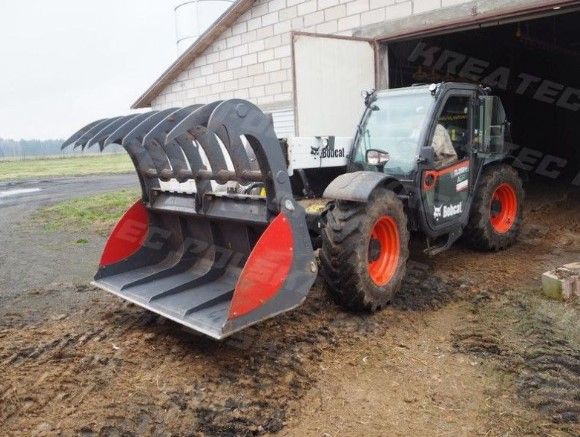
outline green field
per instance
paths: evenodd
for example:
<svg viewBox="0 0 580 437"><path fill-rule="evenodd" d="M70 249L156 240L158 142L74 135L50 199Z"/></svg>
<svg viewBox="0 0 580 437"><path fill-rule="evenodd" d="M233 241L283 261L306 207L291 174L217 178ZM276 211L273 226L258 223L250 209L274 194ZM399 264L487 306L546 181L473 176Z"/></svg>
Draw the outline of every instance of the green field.
<svg viewBox="0 0 580 437"><path fill-rule="evenodd" d="M11 180L31 179L49 177L77 176L86 175L104 174L127 173L135 171L133 165L127 154L123 153L117 154L106 154L90 156L71 157L61 158L48 158L13 161L0 161L0 181Z"/></svg>
<svg viewBox="0 0 580 437"><path fill-rule="evenodd" d="M33 222L41 225L47 230L68 229L95 232L103 236L107 236L124 212L139 198L140 192L136 190L123 190L115 192L103 194L70 200L40 210L33 216Z"/></svg>

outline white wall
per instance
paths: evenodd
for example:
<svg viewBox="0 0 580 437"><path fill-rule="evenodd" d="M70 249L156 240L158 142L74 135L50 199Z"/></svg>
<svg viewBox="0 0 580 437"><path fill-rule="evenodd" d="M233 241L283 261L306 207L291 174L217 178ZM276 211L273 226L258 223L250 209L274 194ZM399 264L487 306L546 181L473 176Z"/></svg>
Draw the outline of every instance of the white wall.
<svg viewBox="0 0 580 437"><path fill-rule="evenodd" d="M235 24L229 28L170 85L151 103L154 109L208 102L235 97L249 99L264 108L277 109L293 108L293 91L291 65L291 47L290 34L292 30L331 34L350 35L361 26L400 18L459 3L465 4L466 0L314 0L303 1L295 0L257 0L251 9L239 17Z"/></svg>

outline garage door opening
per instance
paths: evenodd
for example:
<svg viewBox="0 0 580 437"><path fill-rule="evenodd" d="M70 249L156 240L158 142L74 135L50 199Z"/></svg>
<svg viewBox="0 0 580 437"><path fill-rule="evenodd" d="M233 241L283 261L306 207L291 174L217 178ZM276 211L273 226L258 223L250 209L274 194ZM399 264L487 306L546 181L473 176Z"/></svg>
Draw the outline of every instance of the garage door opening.
<svg viewBox="0 0 580 437"><path fill-rule="evenodd" d="M389 83L391 88L406 86L416 83L429 83L443 81L454 81L480 83L492 87L493 94L500 95L511 123L512 142L518 146L516 154L522 158L531 178L551 179L580 186L580 26L580 11L565 14L407 41L388 43L389 69Z"/></svg>

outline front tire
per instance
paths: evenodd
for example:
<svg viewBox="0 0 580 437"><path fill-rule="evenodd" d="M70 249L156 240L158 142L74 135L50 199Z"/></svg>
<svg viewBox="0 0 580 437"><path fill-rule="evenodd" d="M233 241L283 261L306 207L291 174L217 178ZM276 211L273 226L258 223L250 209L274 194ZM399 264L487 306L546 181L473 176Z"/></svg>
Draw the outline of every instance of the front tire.
<svg viewBox="0 0 580 437"><path fill-rule="evenodd" d="M341 304L350 309L360 311L376 311L390 302L394 294L399 290L405 274L408 257L409 232L407 228L407 219L402 202L397 198L394 192L382 188L374 191L366 204L353 202L336 201L327 214L327 222L322 232L322 247L320 253L321 273L333 297Z"/></svg>
<svg viewBox="0 0 580 437"><path fill-rule="evenodd" d="M515 170L507 165L498 165L486 170L477 188L471 210L470 219L465 234L471 245L477 249L497 251L504 249L514 244L520 232L523 220L524 192L521 179Z"/></svg>

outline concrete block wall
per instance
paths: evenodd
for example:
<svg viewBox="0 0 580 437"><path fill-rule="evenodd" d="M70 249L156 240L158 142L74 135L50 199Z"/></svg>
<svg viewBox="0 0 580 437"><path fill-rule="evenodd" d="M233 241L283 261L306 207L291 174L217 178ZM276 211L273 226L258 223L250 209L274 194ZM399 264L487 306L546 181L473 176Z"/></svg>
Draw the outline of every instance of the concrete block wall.
<svg viewBox="0 0 580 437"><path fill-rule="evenodd" d="M156 109L200 103L206 103L220 99L237 98L249 99L266 109L290 108L293 104L293 91L291 61L291 31L302 31L326 34L349 35L362 26L406 17L465 2L469 0L312 0L305 1L291 0L257 0L251 9L238 18L234 25L229 28L170 85L153 101L152 107Z"/></svg>

